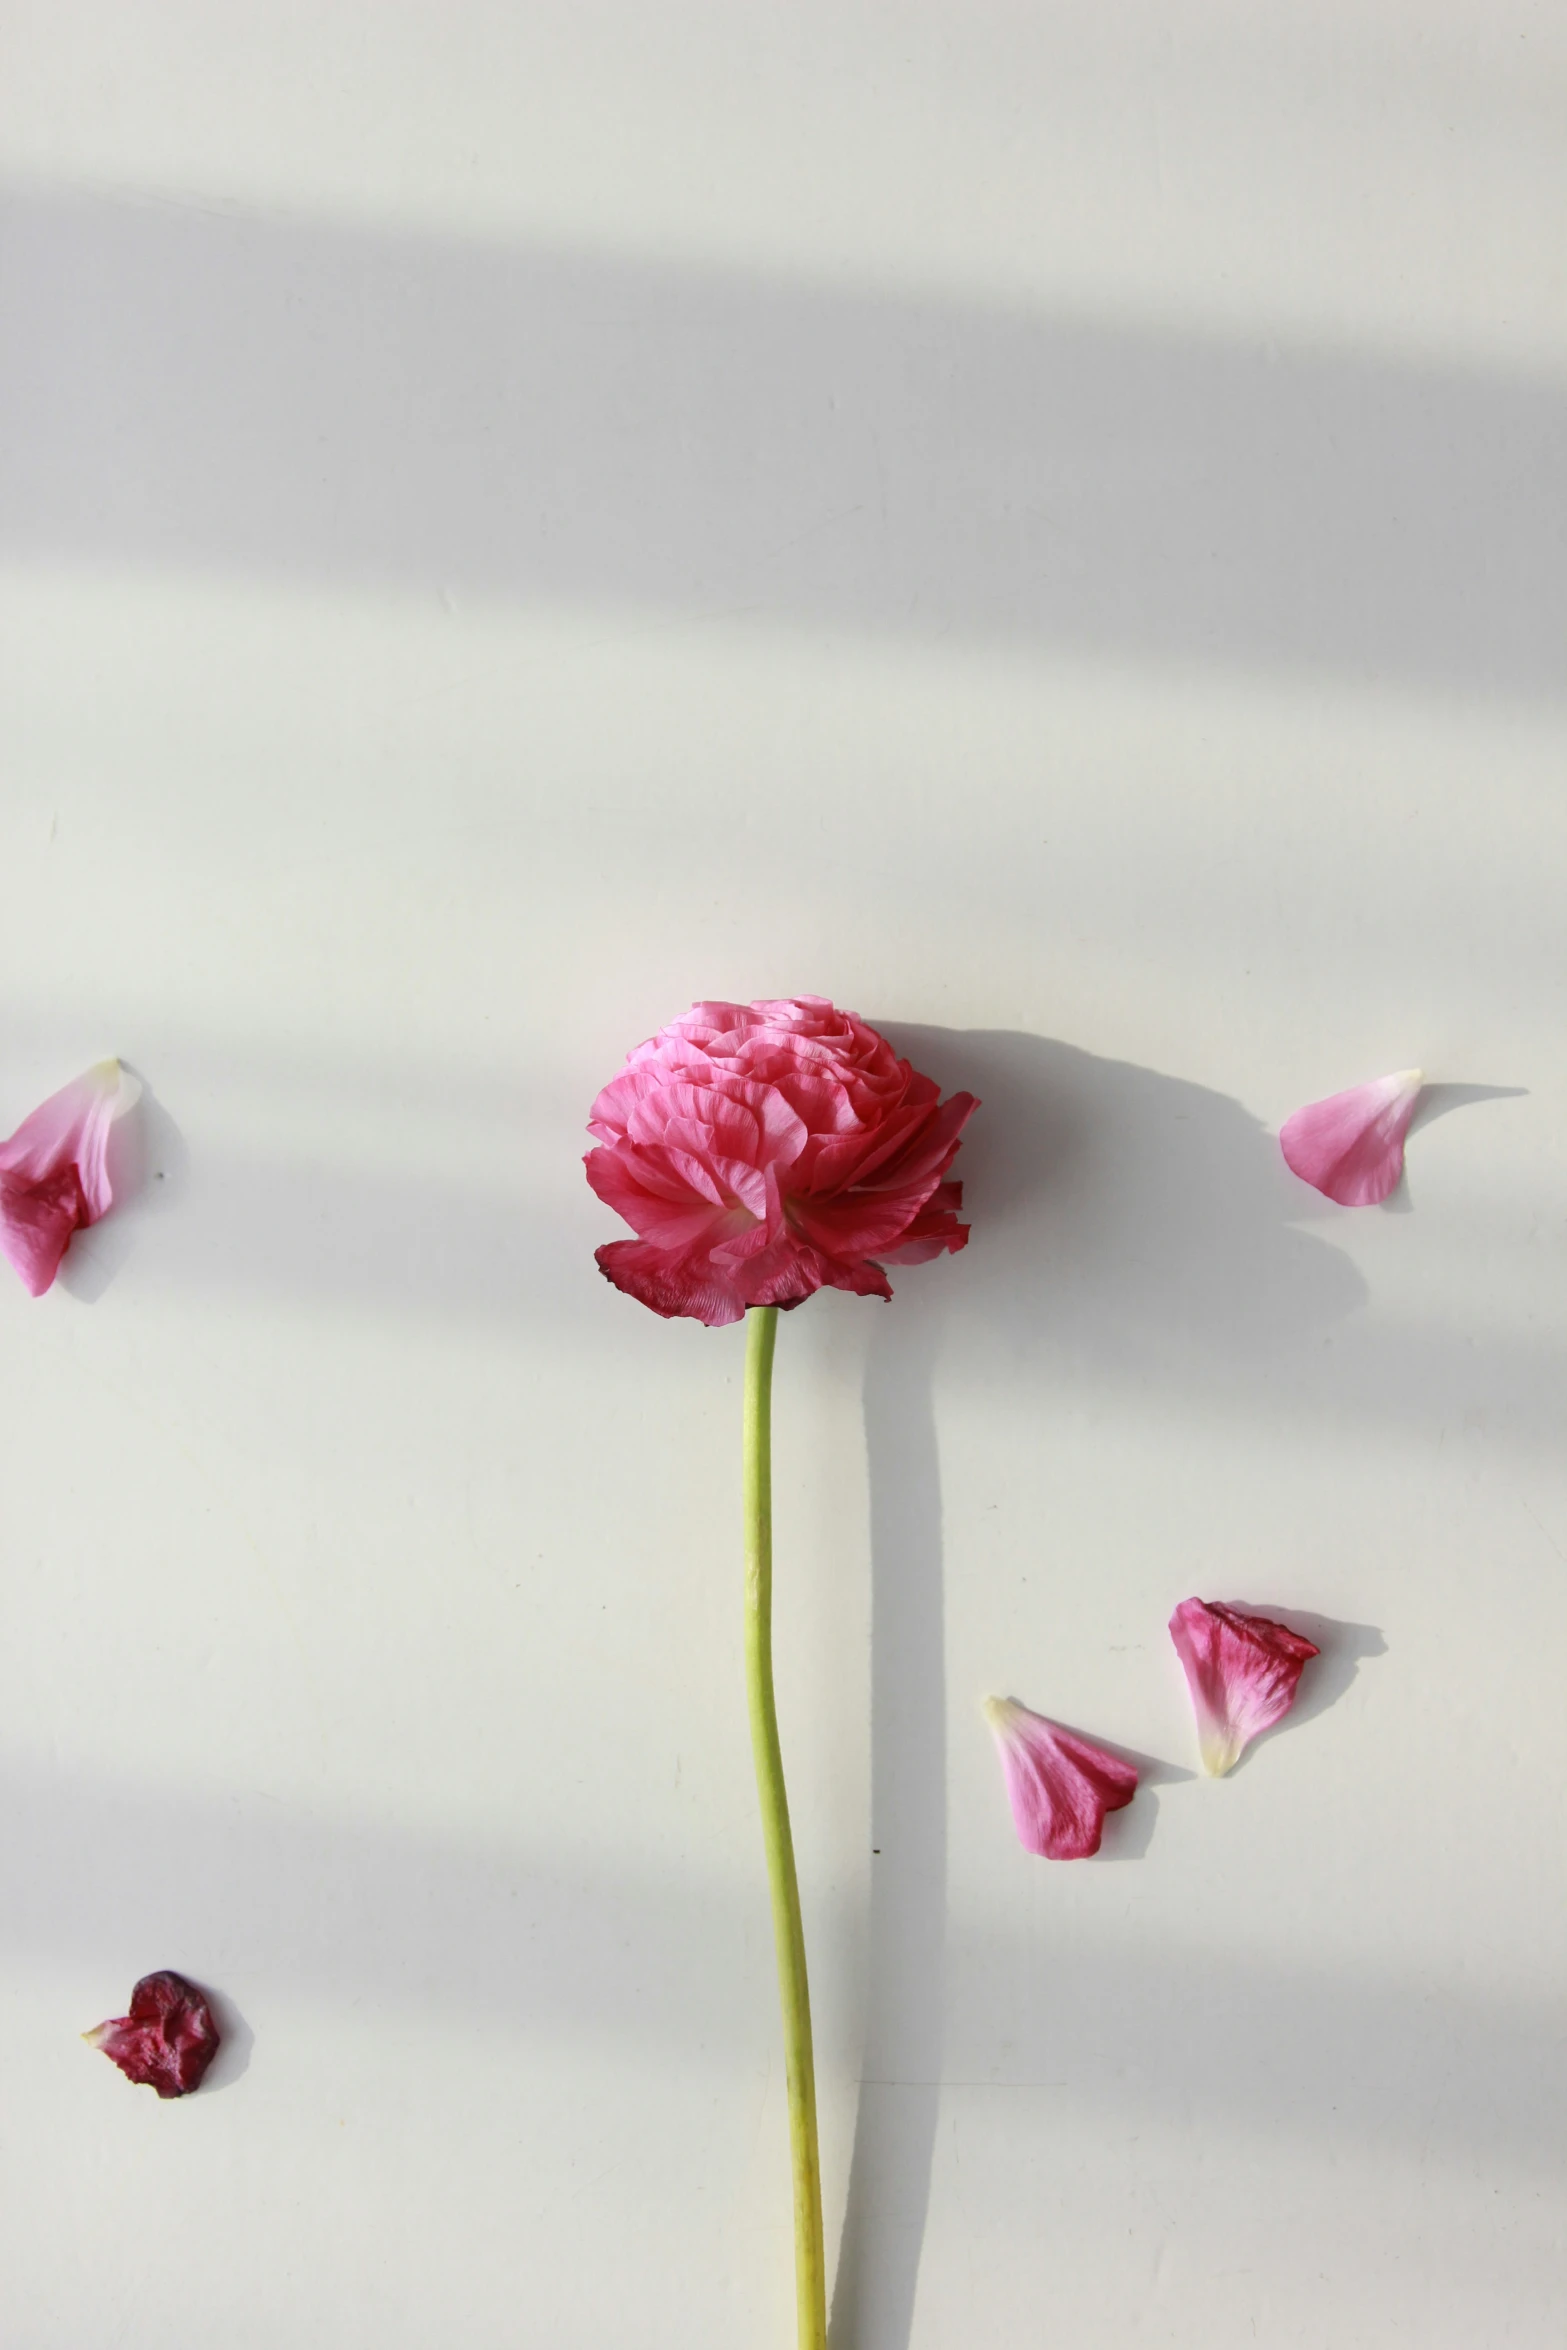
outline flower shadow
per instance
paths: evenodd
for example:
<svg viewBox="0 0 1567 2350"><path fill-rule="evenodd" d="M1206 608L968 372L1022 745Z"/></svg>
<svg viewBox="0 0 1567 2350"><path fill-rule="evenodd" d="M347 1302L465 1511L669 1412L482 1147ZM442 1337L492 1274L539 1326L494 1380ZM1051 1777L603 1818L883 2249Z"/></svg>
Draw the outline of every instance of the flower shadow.
<svg viewBox="0 0 1567 2350"><path fill-rule="evenodd" d="M896 1306L871 1332L864 1392L871 1502L873 1871L869 1918L868 2029L830 2330L834 2350L908 2350L939 2118L947 1973L946 1702L943 1547L934 1394L936 1367L952 1351L1001 1353L1044 1387L1082 1367L1231 1388L1292 1375L1305 1338L1332 1327L1365 1301L1364 1282L1333 1245L1297 1229L1299 1190L1262 1122L1212 1090L1026 1034L912 1028L876 1020L900 1050L949 1090L968 1089L982 1100L958 1161L973 1238L960 1257L894 1276ZM1157 1787L1196 1775L1161 1758L1117 1748L1140 1772L1139 1799L1108 1819L1100 1858L1113 1864L1145 1856L1157 1821Z"/></svg>
<svg viewBox="0 0 1567 2350"><path fill-rule="evenodd" d="M223 2091L234 2086L249 2069L255 2033L228 1995L199 1984L210 2005L220 2033L220 2045L200 2088L203 2095Z"/></svg>
<svg viewBox="0 0 1567 2350"><path fill-rule="evenodd" d="M1366 1285L1348 1257L1315 1229L1303 1230L1301 1188L1284 1164L1275 1136L1239 1102L1200 1085L1032 1035L887 1026L896 1047L950 1090L963 1085L981 1098L958 1161L973 1238L963 1255L936 1268L955 1341L1035 1358L1041 1374L1082 1369L1252 1392L1258 1379L1285 1386L1299 1379L1304 1346L1365 1304Z"/></svg>
<svg viewBox="0 0 1567 2350"><path fill-rule="evenodd" d="M868 1349L864 1388L871 1513L871 1840L875 1853L868 1917L867 2030L829 2331L832 2350L907 2350L934 2160L944 2027L947 1860L945 1605L940 1478L931 1387L939 1308L928 1294L908 1300L899 1316L878 1317Z"/></svg>
<svg viewBox="0 0 1567 2350"><path fill-rule="evenodd" d="M1489 1101L1528 1097L1529 1089L1524 1087L1452 1082L1426 1083L1422 1088L1407 1131L1412 1135L1459 1108Z"/></svg>

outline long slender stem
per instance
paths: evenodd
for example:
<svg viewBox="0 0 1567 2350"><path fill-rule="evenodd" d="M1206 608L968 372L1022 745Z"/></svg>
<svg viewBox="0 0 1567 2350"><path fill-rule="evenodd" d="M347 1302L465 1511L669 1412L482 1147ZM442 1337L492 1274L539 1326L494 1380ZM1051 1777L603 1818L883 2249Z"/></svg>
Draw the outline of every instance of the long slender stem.
<svg viewBox="0 0 1567 2350"><path fill-rule="evenodd" d="M744 1406L744 1501L746 1584L746 1676L753 1750L768 1868L784 2031L793 2179L798 2350L827 2350L825 2277L813 2053L804 1940L773 1687L771 1621L772 1567L771 1496L771 1381L778 1308L751 1308L748 1319Z"/></svg>

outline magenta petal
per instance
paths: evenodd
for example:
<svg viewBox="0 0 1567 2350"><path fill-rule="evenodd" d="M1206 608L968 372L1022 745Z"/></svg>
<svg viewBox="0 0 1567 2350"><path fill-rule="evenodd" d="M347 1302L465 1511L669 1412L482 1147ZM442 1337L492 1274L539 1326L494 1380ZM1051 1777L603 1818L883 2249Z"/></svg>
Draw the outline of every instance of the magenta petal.
<svg viewBox="0 0 1567 2350"><path fill-rule="evenodd" d="M666 1318L691 1317L713 1328L743 1320L747 1301L698 1251L673 1252L644 1241L621 1241L601 1245L594 1253L600 1271L614 1286Z"/></svg>
<svg viewBox="0 0 1567 2350"><path fill-rule="evenodd" d="M52 1283L72 1235L103 1217L113 1201L107 1165L109 1131L115 1120L134 1104L141 1087L117 1060L100 1063L44 1102L0 1147L0 1247L33 1295L41 1295Z"/></svg>
<svg viewBox="0 0 1567 2350"><path fill-rule="evenodd" d="M1228 1773L1252 1739L1281 1719L1293 1705L1304 1664L1321 1653L1315 1644L1277 1621L1192 1597L1179 1604L1168 1626L1186 1677L1198 1723L1199 1743L1204 1770L1213 1776Z"/></svg>
<svg viewBox="0 0 1567 2350"><path fill-rule="evenodd" d="M1138 1772L1127 1762L1009 1699L989 1698L983 1711L996 1737L1017 1835L1027 1850L1054 1859L1086 1858L1099 1850L1105 1814L1130 1804L1138 1783Z"/></svg>
<svg viewBox="0 0 1567 2350"><path fill-rule="evenodd" d="M108 2056L133 2083L152 2086L160 2098L180 2097L197 2089L220 2044L220 2035L207 1998L197 1987L170 1969L141 1978L133 1988L128 2015L101 2024L82 2036Z"/></svg>
<svg viewBox="0 0 1567 2350"><path fill-rule="evenodd" d="M1405 1138L1424 1079L1421 1071L1412 1068L1312 1103L1293 1114L1280 1130L1280 1143L1284 1158L1295 1174L1341 1205L1364 1205L1382 1202L1396 1186L1402 1174Z"/></svg>

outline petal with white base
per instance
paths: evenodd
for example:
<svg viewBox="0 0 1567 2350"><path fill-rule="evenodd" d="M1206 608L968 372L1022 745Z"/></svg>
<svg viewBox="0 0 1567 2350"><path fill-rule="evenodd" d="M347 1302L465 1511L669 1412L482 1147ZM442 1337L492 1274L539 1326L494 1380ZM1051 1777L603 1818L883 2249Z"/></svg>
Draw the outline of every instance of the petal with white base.
<svg viewBox="0 0 1567 2350"><path fill-rule="evenodd" d="M35 1297L50 1288L72 1235L102 1218L113 1202L107 1160L110 1127L138 1099L140 1084L116 1059L100 1063L44 1102L0 1147L0 1248Z"/></svg>
<svg viewBox="0 0 1567 2350"><path fill-rule="evenodd" d="M1289 1118L1280 1131L1280 1147L1292 1172L1337 1203L1351 1206L1378 1204L1394 1190L1403 1171L1405 1138L1424 1079L1422 1070L1410 1069L1361 1085L1304 1107Z"/></svg>
<svg viewBox="0 0 1567 2350"><path fill-rule="evenodd" d="M1321 1653L1315 1644L1278 1621L1193 1597L1179 1603L1168 1626L1186 1677L1196 1715L1203 1768L1210 1775L1225 1776L1254 1738L1282 1718L1293 1705L1303 1665Z"/></svg>
<svg viewBox="0 0 1567 2350"><path fill-rule="evenodd" d="M1105 1814L1131 1803L1138 1781L1137 1770L1120 1758L1012 1700L991 1697L983 1709L996 1738L1016 1831L1025 1848L1045 1858L1071 1859L1090 1856L1099 1850Z"/></svg>

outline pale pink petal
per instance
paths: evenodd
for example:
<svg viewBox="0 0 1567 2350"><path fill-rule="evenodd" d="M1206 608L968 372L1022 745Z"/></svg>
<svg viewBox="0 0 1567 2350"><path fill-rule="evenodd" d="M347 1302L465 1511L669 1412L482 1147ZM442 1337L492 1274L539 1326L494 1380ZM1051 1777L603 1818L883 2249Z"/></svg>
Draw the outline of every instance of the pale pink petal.
<svg viewBox="0 0 1567 2350"><path fill-rule="evenodd" d="M1424 1078L1421 1070L1413 1068L1361 1085L1302 1108L1287 1120L1279 1133L1283 1156L1294 1173L1341 1205L1364 1205L1382 1202L1398 1184L1403 1168L1405 1138Z"/></svg>
<svg viewBox="0 0 1567 2350"><path fill-rule="evenodd" d="M139 1082L114 1059L99 1064L46 1101L0 1147L0 1247L34 1296L50 1287L72 1234L100 1219L113 1202L106 1158L110 1127L139 1097Z"/></svg>
<svg viewBox="0 0 1567 2350"><path fill-rule="evenodd" d="M1281 1719L1293 1705L1304 1664L1321 1653L1315 1644L1278 1621L1193 1597L1179 1604L1168 1626L1186 1677L1198 1723L1199 1743L1204 1770L1213 1776L1228 1773L1252 1739Z"/></svg>
<svg viewBox="0 0 1567 2350"><path fill-rule="evenodd" d="M1054 1859L1086 1858L1099 1850L1105 1814L1131 1803L1139 1779L1136 1770L1127 1762L1009 1699L989 1698L984 1712L996 1738L1017 1834L1027 1850Z"/></svg>

